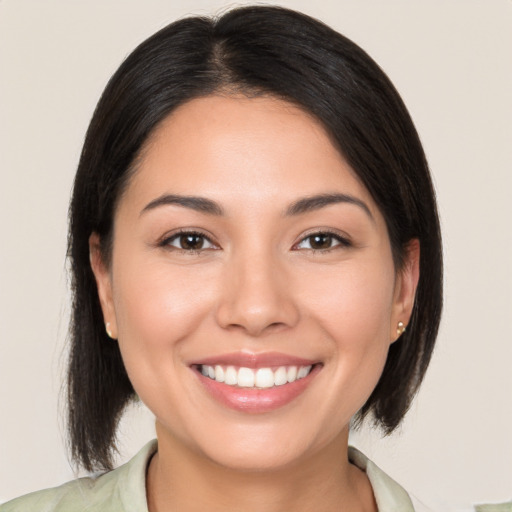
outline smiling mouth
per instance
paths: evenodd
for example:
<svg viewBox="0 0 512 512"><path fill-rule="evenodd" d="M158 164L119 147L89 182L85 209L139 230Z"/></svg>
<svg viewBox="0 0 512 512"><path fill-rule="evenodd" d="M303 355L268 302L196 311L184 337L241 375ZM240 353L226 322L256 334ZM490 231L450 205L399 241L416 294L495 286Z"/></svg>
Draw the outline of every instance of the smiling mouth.
<svg viewBox="0 0 512 512"><path fill-rule="evenodd" d="M198 381L206 391L208 396L212 397L216 402L242 413L259 414L272 412L293 402L309 388L324 366L323 362L275 352L257 354L245 352L237 352L208 357L188 363L198 378Z"/></svg>
<svg viewBox="0 0 512 512"><path fill-rule="evenodd" d="M280 366L276 368L264 367L256 369L245 367L200 364L196 366L197 370L204 376L219 383L238 388L244 388L267 389L282 386L303 379L308 376L316 365L296 365Z"/></svg>

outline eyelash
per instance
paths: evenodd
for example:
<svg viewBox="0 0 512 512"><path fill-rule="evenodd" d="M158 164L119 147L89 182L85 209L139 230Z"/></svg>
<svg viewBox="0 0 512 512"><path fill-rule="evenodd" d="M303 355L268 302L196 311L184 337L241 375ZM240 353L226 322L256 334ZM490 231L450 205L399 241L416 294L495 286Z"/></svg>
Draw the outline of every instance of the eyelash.
<svg viewBox="0 0 512 512"><path fill-rule="evenodd" d="M210 238L202 232L193 230L189 230L183 229L176 232L170 236L167 236L158 243L159 247L168 248L183 253L195 255L195 254L199 254L204 251L217 249L218 247ZM186 249L180 247L176 247L169 245L174 241L184 236L196 236L201 238L206 241L214 247L212 248Z"/></svg>
<svg viewBox="0 0 512 512"><path fill-rule="evenodd" d="M315 248L305 249L315 253L321 253L323 254L328 253L339 248L348 248L353 246L352 242L347 238L343 236L336 232L326 229L323 230L315 231L304 236L298 243L294 245L294 248L301 244L307 240L320 235L331 237L335 241L339 243L326 249L313 249Z"/></svg>
<svg viewBox="0 0 512 512"><path fill-rule="evenodd" d="M183 229L171 235L166 237L159 242L158 246L165 248L171 248L176 251L183 253L195 255L205 251L218 249L218 246L212 241L210 237L199 231ZM328 253L339 247L343 247L345 248L352 247L352 242L338 233L326 229L324 230L316 231L306 235L291 248L294 250L301 250L297 247L307 240L320 235L330 237L339 243L335 245L324 249L305 248L313 253ZM206 241L214 247L194 249L187 249L172 246L170 243L184 236L196 236Z"/></svg>

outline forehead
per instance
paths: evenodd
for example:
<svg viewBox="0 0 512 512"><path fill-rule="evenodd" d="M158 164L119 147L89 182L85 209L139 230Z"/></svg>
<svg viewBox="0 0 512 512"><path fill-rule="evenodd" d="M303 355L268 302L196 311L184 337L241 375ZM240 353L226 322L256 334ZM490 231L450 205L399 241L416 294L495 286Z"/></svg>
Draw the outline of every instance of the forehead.
<svg viewBox="0 0 512 512"><path fill-rule="evenodd" d="M128 196L141 205L163 193L202 195L223 203L236 202L242 197L253 205L279 204L293 201L299 196L338 192L354 194L364 200L376 215L377 209L368 192L333 144L322 125L311 116L290 103L270 97L248 98L244 97L208 96L189 101L178 108L161 123L147 141L127 190Z"/></svg>

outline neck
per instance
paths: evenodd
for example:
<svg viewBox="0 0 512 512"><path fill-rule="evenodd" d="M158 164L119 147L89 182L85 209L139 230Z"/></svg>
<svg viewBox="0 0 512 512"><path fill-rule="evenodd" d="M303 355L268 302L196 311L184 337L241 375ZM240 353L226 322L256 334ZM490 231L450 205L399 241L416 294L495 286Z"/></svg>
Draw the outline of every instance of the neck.
<svg viewBox="0 0 512 512"><path fill-rule="evenodd" d="M369 482L365 474L347 461L348 429L321 451L303 460L282 467L269 470L239 470L222 466L167 436L159 435L159 447L148 468L147 479L148 508L150 512L191 512L207 510L211 512L254 512L264 510L268 512L280 512L284 510L303 512L314 510L325 512L341 512L345 511L372 512L377 510Z"/></svg>

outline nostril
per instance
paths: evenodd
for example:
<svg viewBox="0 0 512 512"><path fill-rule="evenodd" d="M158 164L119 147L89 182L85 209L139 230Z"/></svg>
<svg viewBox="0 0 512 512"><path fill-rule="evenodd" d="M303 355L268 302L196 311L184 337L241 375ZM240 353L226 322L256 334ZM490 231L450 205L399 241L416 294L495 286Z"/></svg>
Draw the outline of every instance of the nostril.
<svg viewBox="0 0 512 512"><path fill-rule="evenodd" d="M290 287L290 282L287 278L287 272L282 263L259 246L250 249L240 250L230 263L226 273L216 312L218 324L225 329L241 329L252 336L258 336L267 332L275 332L295 325L299 318L297 302L298 298Z"/></svg>

